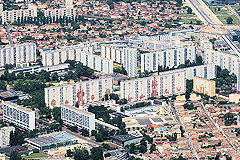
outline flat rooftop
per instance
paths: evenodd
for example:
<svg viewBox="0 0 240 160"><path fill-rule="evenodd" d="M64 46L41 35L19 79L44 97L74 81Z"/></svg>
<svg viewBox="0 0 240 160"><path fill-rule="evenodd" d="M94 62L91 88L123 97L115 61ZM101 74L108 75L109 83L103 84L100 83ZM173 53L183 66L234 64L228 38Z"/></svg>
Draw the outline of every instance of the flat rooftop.
<svg viewBox="0 0 240 160"><path fill-rule="evenodd" d="M60 132L52 134L39 137L33 138L26 140L30 143L32 143L37 145L41 147L42 146L46 146L59 143L70 141L74 139L75 139L77 138L65 132L62 132L58 133Z"/></svg>

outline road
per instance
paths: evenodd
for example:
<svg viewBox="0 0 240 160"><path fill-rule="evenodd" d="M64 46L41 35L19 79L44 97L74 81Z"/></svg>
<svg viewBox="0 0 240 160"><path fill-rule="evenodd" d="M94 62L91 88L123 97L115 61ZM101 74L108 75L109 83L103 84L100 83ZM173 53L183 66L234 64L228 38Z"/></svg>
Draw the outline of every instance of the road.
<svg viewBox="0 0 240 160"><path fill-rule="evenodd" d="M10 32L8 28L9 27L5 25L4 27L7 33L7 37L10 43L10 45L13 45L13 43Z"/></svg>
<svg viewBox="0 0 240 160"><path fill-rule="evenodd" d="M192 140L187 131L186 130L184 123L183 124L180 116L181 115L179 115L174 103L171 103L171 105L172 111L176 119L179 123L180 127L181 125L184 131L185 131L184 136L186 138L188 145L190 148L191 152L193 155L195 159L195 160L199 160L199 157L193 145Z"/></svg>
<svg viewBox="0 0 240 160"><path fill-rule="evenodd" d="M186 0L186 1L199 18L207 25L212 25L212 28L217 32L218 32L222 39L229 45L232 50L232 54L235 54L240 56L240 51L238 47L232 42L228 36L229 35L223 35L220 28L223 24L217 17L209 8L202 0Z"/></svg>
<svg viewBox="0 0 240 160"><path fill-rule="evenodd" d="M222 25L222 23L216 16L207 6L202 0L186 0L186 1L196 14L204 23L205 24L207 25L212 24L218 24Z"/></svg>
<svg viewBox="0 0 240 160"><path fill-rule="evenodd" d="M239 55L240 58L240 51L238 47L233 43L227 35L221 35L222 39L227 43L232 50L234 55L234 53L238 55Z"/></svg>
<svg viewBox="0 0 240 160"><path fill-rule="evenodd" d="M224 132L219 126L217 123L216 125L216 123L208 113L208 112L203 104L204 103L199 104L201 105L201 107L204 111L209 120L211 121L218 130L218 132L222 134L226 139L229 144L234 150L238 150L238 147L233 143L229 137L230 136L227 136Z"/></svg>

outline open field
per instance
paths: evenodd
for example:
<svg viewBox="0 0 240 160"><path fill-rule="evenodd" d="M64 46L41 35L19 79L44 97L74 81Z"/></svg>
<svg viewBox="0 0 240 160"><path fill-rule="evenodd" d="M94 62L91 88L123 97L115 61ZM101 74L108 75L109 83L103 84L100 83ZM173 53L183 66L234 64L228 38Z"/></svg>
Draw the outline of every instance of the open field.
<svg viewBox="0 0 240 160"><path fill-rule="evenodd" d="M34 158L38 159L45 158L47 157L40 153L33 153L33 154L26 156L22 156L22 158L27 159L34 159L32 158L36 159Z"/></svg>
<svg viewBox="0 0 240 160"><path fill-rule="evenodd" d="M202 24L201 20L193 13L194 14L188 14L184 13L186 14L178 14L183 16L181 20L180 21L180 22L184 22L186 24L198 24L196 23Z"/></svg>
<svg viewBox="0 0 240 160"><path fill-rule="evenodd" d="M234 13L225 6L211 6L210 8L219 19L221 21L223 22L221 23L227 24L227 18L230 17L233 19L233 24L240 24L240 21ZM234 9L238 9L238 7L236 6L234 7L236 8L232 7Z"/></svg>

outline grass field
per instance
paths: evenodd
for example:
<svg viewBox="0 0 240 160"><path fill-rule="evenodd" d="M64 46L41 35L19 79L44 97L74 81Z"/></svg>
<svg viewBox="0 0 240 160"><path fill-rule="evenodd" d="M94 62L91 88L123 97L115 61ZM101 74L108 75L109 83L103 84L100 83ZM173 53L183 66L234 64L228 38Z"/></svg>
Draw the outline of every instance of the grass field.
<svg viewBox="0 0 240 160"><path fill-rule="evenodd" d="M232 17L233 21L233 24L240 24L240 20L234 15L230 16L226 15L221 15L223 16L216 16L225 24L227 24L227 19L228 17Z"/></svg>
<svg viewBox="0 0 240 160"><path fill-rule="evenodd" d="M180 21L180 22L184 22L186 24L197 24L197 20L198 22L199 20L201 25L202 23L195 14L179 14L177 15L182 15L183 16L181 20Z"/></svg>
<svg viewBox="0 0 240 160"><path fill-rule="evenodd" d="M225 6L211 6L210 8L219 19L222 23L227 24L227 21L226 21L228 17L231 17L233 20L233 24L240 24L240 20L236 17L237 16L233 14L231 10L230 10ZM236 8L232 7L233 8L236 9L237 7L238 6L234 7Z"/></svg>
<svg viewBox="0 0 240 160"><path fill-rule="evenodd" d="M40 153L33 153L33 154L26 156L22 156L22 158L26 159L30 159L34 158L38 159L45 158L47 157L45 156Z"/></svg>

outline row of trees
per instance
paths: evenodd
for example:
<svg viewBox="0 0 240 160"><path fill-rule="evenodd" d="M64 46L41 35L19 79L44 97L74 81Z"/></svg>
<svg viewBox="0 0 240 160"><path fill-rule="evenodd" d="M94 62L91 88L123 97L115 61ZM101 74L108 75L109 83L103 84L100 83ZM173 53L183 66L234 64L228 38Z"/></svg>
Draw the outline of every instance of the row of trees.
<svg viewBox="0 0 240 160"><path fill-rule="evenodd" d="M101 160L105 159L103 157L103 151L101 147L93 147L91 150L91 156L88 151L89 150L87 150L84 148L76 148L74 151L73 153L70 149L68 150L67 151L66 156L69 157L74 157L74 160Z"/></svg>

